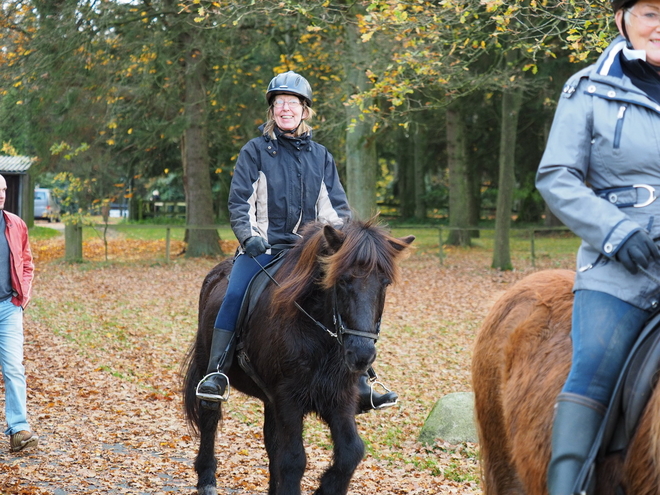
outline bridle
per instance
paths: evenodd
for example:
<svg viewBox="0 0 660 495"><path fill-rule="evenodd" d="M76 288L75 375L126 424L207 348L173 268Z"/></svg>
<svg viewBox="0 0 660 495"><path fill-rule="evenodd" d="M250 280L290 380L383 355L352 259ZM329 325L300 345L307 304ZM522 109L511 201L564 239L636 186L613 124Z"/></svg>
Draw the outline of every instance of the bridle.
<svg viewBox="0 0 660 495"><path fill-rule="evenodd" d="M338 308L337 297L337 291L336 286L333 286L332 292L333 322L334 332L307 312L298 302L294 301L295 306L317 326L337 340L339 344L343 346L344 338L345 335L352 335L360 337L372 339L376 342L379 338L380 334L381 318L377 322L375 332L369 332L352 329L345 326ZM260 268L276 286L281 287L279 283L274 278L256 258L253 258Z"/></svg>

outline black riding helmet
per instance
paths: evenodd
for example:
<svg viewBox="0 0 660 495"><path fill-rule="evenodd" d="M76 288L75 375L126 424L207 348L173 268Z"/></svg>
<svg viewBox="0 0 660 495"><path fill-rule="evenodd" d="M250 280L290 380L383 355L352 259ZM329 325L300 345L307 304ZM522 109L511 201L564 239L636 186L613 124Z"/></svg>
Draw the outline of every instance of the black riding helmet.
<svg viewBox="0 0 660 495"><path fill-rule="evenodd" d="M267 88L266 97L268 103L270 106L275 94L292 94L303 98L308 107L312 107L312 90L310 85L304 77L292 71L288 71L277 75L271 80Z"/></svg>
<svg viewBox="0 0 660 495"><path fill-rule="evenodd" d="M620 10L630 9L639 0L610 0L614 14ZM628 48L632 49L632 45L629 38L626 28L625 22L626 21L622 22L622 27L623 35L626 40Z"/></svg>
<svg viewBox="0 0 660 495"><path fill-rule="evenodd" d="M611 0L611 4L612 8L615 13L620 10L632 7L637 1L638 0Z"/></svg>

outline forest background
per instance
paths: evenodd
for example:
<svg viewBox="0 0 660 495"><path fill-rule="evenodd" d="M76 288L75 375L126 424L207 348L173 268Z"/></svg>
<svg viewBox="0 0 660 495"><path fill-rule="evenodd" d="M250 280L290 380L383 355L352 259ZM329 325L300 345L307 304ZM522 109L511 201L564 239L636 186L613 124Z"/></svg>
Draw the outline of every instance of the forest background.
<svg viewBox="0 0 660 495"><path fill-rule="evenodd" d="M476 231L460 229L495 221L496 234L493 267L511 268L508 246L511 221L553 224L534 186L534 175L542 153L561 86L569 76L597 56L614 36L609 1L463 0L424 1L230 0L5 0L0 3L0 138L4 153L37 157L31 171L36 184L61 190L69 213L86 211L105 202L138 201L158 190L162 200L185 201L188 226L227 222L227 191L239 149L255 135L266 114L265 89L273 75L291 69L303 74L314 88L315 138L334 154L352 206L361 218L380 211L395 218L422 223L444 222L453 228L447 242L467 246ZM220 253L217 230L190 229L186 255L195 256Z"/></svg>

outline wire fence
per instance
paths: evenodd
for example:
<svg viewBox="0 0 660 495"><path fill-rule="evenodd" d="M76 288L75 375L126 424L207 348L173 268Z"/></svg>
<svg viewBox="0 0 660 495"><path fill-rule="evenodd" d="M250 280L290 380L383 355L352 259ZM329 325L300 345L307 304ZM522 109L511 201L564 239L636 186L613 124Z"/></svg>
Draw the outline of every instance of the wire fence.
<svg viewBox="0 0 660 495"><path fill-rule="evenodd" d="M118 230L145 229L149 230L156 229L164 230L165 234L164 241L164 262L169 263L171 259L173 231L182 229L197 230L228 230L229 226L225 224L193 225L177 224L113 224L100 223L91 225L97 231L104 231L108 229ZM392 228L399 230L436 230L439 263L443 264L446 257L445 247L452 231L474 232L474 231L494 233L494 227L453 227L441 225L416 225L397 225ZM562 227L525 226L527 227L510 227L510 237L524 238L528 239L528 246L531 265L536 267L537 250L536 241L539 233L570 233L569 229ZM71 238L65 235L66 243L82 243L82 235ZM66 253L74 253L75 258L82 257L82 249L70 249L67 245ZM79 259L67 259L67 261L79 261Z"/></svg>
<svg viewBox="0 0 660 495"><path fill-rule="evenodd" d="M533 226L535 227L510 228L510 231L517 232L526 232L529 239L530 258L532 266L535 267L536 254L535 239L537 232L561 232L570 233L571 231L565 227L551 227ZM439 252L440 264L444 263L445 254L442 248L445 244L443 232L446 231L460 231L464 232L479 231L494 231L493 227L484 228L476 227L460 227L438 226L439 245L440 247Z"/></svg>

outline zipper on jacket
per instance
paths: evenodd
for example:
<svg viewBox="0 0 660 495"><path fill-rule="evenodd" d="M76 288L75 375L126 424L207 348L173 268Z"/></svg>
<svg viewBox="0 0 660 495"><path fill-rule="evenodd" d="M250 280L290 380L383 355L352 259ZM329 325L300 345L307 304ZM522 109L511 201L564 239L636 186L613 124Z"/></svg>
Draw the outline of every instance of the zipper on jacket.
<svg viewBox="0 0 660 495"><path fill-rule="evenodd" d="M620 145L621 136L624 119L625 112L627 108L627 105L621 105L617 116L617 120L615 128L615 133L614 137L613 144L614 149L619 149Z"/></svg>

